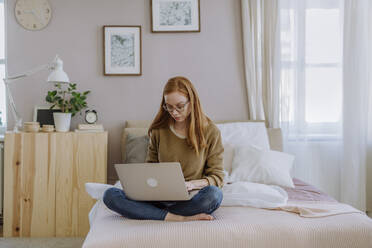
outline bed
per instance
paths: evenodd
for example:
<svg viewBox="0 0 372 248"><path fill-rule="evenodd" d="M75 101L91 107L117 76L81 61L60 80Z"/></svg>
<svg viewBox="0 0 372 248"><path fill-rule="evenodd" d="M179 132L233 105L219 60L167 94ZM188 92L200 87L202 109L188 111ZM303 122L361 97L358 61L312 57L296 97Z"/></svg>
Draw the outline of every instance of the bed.
<svg viewBox="0 0 372 248"><path fill-rule="evenodd" d="M98 200L90 212L90 230L83 244L83 248L114 247L238 247L284 247L288 248L295 247L324 247L331 248L372 247L372 220L363 213L355 212L336 214L319 218L305 218L295 213L288 211L263 209L250 207L221 207L214 212L215 221L175 222L167 222L147 220L130 220L118 215L110 210L103 204L102 200ZM337 205L342 205L316 188L298 179L293 179L295 189L285 189L288 194L289 200L306 203L313 202ZM122 146L123 158L125 158L125 148L128 134L137 136L144 135L149 122L128 121L124 129L122 140ZM281 151L282 147L281 129L267 129L271 149Z"/></svg>

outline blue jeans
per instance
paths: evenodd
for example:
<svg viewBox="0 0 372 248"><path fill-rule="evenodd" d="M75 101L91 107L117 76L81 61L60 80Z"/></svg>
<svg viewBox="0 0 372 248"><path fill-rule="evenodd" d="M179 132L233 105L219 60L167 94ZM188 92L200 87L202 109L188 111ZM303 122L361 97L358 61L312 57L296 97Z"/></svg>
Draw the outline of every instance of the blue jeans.
<svg viewBox="0 0 372 248"><path fill-rule="evenodd" d="M189 216L201 213L211 214L213 212L220 206L223 196L222 192L217 186L206 186L199 191L193 198L187 201L137 201L128 199L123 190L116 188L109 188L104 192L103 201L108 208L117 213L125 217L132 219L164 220L168 212L179 215L185 216Z"/></svg>

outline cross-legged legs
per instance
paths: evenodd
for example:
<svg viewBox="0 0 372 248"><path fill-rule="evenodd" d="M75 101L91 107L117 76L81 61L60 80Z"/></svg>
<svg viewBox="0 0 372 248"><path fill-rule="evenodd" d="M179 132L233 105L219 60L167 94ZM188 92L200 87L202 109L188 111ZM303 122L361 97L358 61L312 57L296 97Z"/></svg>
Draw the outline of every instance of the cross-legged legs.
<svg viewBox="0 0 372 248"><path fill-rule="evenodd" d="M190 220L203 219L207 220L211 219L209 215L217 209L220 205L223 197L222 192L217 186L206 186L197 193L191 200L185 201L176 201L164 208L157 207L162 202L154 202L154 203L130 200L126 196L123 190L116 188L110 188L105 191L103 201L108 208L120 214L125 217L133 219L172 220L181 220L185 221Z"/></svg>
<svg viewBox="0 0 372 248"><path fill-rule="evenodd" d="M103 197L103 201L107 207L113 211L118 213L123 216L132 219L145 219L160 220L164 220L164 219L168 212L164 209L159 208L147 202L137 201L131 200L127 198L123 190L114 187L106 190Z"/></svg>
<svg viewBox="0 0 372 248"><path fill-rule="evenodd" d="M222 201L223 197L222 190L215 186L206 186L199 191L191 200L187 201L177 201L174 205L167 207L168 211L174 214L185 216L190 216L201 213L211 214L213 212L219 207Z"/></svg>

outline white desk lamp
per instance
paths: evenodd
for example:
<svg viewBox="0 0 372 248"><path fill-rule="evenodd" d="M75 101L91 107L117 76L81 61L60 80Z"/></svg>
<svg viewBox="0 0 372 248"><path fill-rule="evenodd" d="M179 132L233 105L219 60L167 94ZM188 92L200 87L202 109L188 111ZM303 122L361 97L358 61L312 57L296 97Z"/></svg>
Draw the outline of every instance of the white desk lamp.
<svg viewBox="0 0 372 248"><path fill-rule="evenodd" d="M51 71L48 77L47 82L54 83L69 83L69 79L67 75L63 70L63 61L56 55L55 59L51 63L45 64L23 73L15 76L8 77L3 79L5 84L7 96L8 96L10 104L15 121L15 125L13 131L17 133L22 126L22 119L16 108L9 86L13 82L17 80L34 74L44 69L47 69Z"/></svg>

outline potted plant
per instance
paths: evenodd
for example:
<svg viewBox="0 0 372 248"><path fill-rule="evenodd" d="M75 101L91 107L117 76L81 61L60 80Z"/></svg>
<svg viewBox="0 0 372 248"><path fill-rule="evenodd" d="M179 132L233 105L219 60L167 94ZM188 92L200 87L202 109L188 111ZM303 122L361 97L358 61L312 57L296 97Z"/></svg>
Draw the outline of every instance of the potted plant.
<svg viewBox="0 0 372 248"><path fill-rule="evenodd" d="M83 109L87 107L86 97L91 91L86 91L82 93L76 91L76 83L69 83L68 86L64 86L67 84L55 83L56 90L52 91L48 91L48 93L45 100L53 105L49 108L52 109L57 105L61 110L61 112L54 112L53 114L55 126L57 132L68 132L70 128L71 118L72 117Z"/></svg>

